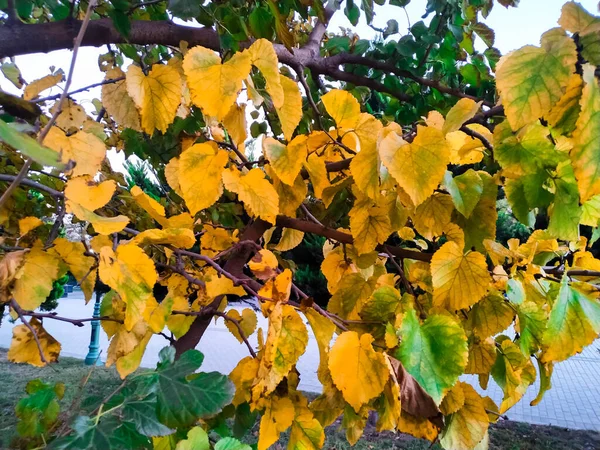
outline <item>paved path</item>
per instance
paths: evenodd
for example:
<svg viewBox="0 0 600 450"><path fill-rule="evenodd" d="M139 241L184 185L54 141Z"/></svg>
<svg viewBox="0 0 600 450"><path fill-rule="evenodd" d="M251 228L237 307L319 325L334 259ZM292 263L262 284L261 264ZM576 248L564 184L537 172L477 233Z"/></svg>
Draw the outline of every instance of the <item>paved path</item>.
<svg viewBox="0 0 600 450"><path fill-rule="evenodd" d="M600 339L580 354L556 366L552 379L553 388L547 392L541 403L533 408L528 404L537 395L538 383L528 389L524 398L507 413L509 419L537 424L554 425L571 428L600 430ZM202 371L217 371L227 374L234 368L240 359L248 355L246 346L238 343L225 326L221 318L207 330L198 348L205 356ZM62 355L80 358L85 357L89 343L90 326L79 328L63 322L47 320L44 327L62 344ZM316 375L319 357L316 342L311 331L307 350L298 363L298 369L301 375L300 389L312 392L320 392L321 387ZM75 318L91 317L93 310L92 302L86 306L80 292L75 292L66 299L61 299L57 311L60 315ZM142 367L154 367L158 359L158 351L168 343L162 336L153 336L142 360ZM0 347L8 347L12 336L10 324L6 316L0 329ZM487 391L479 390L484 394L490 396L499 404L502 398L502 391L491 379ZM101 332L100 346L103 351L102 359L104 361L108 344L105 334ZM267 330L267 321L259 314L259 326ZM478 389L478 383L475 377L465 376L464 380L472 382ZM254 337L250 343L257 345ZM238 310L245 307L233 306Z"/></svg>

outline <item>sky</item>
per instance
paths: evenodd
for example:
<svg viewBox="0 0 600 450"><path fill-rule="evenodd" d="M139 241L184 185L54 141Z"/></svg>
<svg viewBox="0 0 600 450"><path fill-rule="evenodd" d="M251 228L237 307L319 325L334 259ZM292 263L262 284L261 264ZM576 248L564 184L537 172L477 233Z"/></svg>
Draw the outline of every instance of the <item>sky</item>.
<svg viewBox="0 0 600 450"><path fill-rule="evenodd" d="M490 16L483 21L496 32L495 46L504 54L528 44L538 45L540 37L545 31L556 26L564 0L521 0L517 8L505 8L496 2ZM41 53L15 57L24 78L29 82L47 75L51 66L60 67L67 73L70 63L72 53L66 49L45 54ZM397 19L400 33L406 34L409 25L421 20L420 16L424 13L427 0L412 0L406 8L406 13L400 8L388 5L377 6L373 26L384 29L389 19ZM70 91L101 81L104 75L97 67L98 56L106 51L106 47L102 48L84 47L79 50ZM356 28L351 25L341 10L334 14L327 30L337 32L340 27L351 28L362 38L371 39L379 34L364 22L364 13ZM92 111L91 100L100 97L100 87L73 96L87 111ZM115 170L120 170L125 156L111 150L110 159ZM598 14L598 0L578 0L591 14ZM0 88L5 91L20 95L19 91L0 74ZM56 87L43 93L44 96L60 93L60 89ZM476 39L476 48L484 50L481 40ZM392 39L398 39L399 35L393 35Z"/></svg>

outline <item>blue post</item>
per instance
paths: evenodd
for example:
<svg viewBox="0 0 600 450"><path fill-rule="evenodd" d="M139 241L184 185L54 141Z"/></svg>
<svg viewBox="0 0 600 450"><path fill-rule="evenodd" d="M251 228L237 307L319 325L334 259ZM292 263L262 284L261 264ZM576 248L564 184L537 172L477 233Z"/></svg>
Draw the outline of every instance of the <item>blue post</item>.
<svg viewBox="0 0 600 450"><path fill-rule="evenodd" d="M88 353L85 359L85 365L103 365L99 358L100 354L99 338L100 334L100 320L92 320L91 323L91 335L89 349ZM101 293L97 290L96 297L94 307L93 318L97 318L100 317L100 305Z"/></svg>

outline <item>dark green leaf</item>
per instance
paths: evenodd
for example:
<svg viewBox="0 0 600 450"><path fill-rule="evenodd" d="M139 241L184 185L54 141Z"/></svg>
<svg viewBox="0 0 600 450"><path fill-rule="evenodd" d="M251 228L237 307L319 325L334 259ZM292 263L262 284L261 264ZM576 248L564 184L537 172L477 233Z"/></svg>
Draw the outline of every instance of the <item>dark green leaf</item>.
<svg viewBox="0 0 600 450"><path fill-rule="evenodd" d="M384 38L386 38L391 35L398 33L398 23L395 19L391 19L387 21L387 26L383 33Z"/></svg>
<svg viewBox="0 0 600 450"><path fill-rule="evenodd" d="M122 36L127 37L129 36L131 25L129 17L127 13L117 9L115 9L108 14L112 20L113 24L115 28Z"/></svg>
<svg viewBox="0 0 600 450"><path fill-rule="evenodd" d="M495 39L495 34L493 30L483 23L477 23L472 26L473 31L481 38L488 47L493 47Z"/></svg>
<svg viewBox="0 0 600 450"><path fill-rule="evenodd" d="M126 401L123 407L123 416L125 420L133 423L140 434L147 436L162 436L170 434L175 431L159 422L156 416L156 397L152 395L142 400L138 400Z"/></svg>
<svg viewBox="0 0 600 450"><path fill-rule="evenodd" d="M258 416L258 411L251 411L250 407L248 403L243 403L236 408L233 428L233 432L234 436L238 438L242 438L254 425Z"/></svg>
<svg viewBox="0 0 600 450"><path fill-rule="evenodd" d="M360 9L354 4L353 0L349 0L346 2L346 6L344 9L344 13L350 22L353 26L356 26L360 17Z"/></svg>
<svg viewBox="0 0 600 450"><path fill-rule="evenodd" d="M201 3L197 0L169 0L168 7L169 11L176 17L183 19L190 19L200 15L201 9Z"/></svg>
<svg viewBox="0 0 600 450"><path fill-rule="evenodd" d="M371 24L373 20L374 15L373 8L373 0L361 0L361 8L365 13L367 24Z"/></svg>
<svg viewBox="0 0 600 450"><path fill-rule="evenodd" d="M389 4L393 6L403 7L407 6L410 2L410 0L390 0Z"/></svg>
<svg viewBox="0 0 600 450"><path fill-rule="evenodd" d="M261 6L260 6L253 9L248 18L250 29L255 38L259 38L272 39L274 32L274 18L269 9Z"/></svg>
<svg viewBox="0 0 600 450"><path fill-rule="evenodd" d="M155 372L140 377L145 379L146 384L157 396L157 414L159 421L170 427L188 426L194 423L197 419L217 413L230 402L233 396L233 386L227 377L216 372L206 373L193 373L202 365L203 355L199 351L189 350L173 363L169 363L167 360L160 364Z"/></svg>

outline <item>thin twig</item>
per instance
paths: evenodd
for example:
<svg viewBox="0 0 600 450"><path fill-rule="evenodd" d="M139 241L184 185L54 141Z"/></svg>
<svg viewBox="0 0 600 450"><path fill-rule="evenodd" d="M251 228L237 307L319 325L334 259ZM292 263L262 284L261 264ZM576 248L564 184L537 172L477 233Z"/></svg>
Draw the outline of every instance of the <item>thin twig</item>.
<svg viewBox="0 0 600 450"><path fill-rule="evenodd" d="M98 320L105 321L110 321L123 324L123 321L118 319L112 318L107 316L78 319L74 319L58 316L56 312L44 313L39 313L31 311L25 311L21 309L21 315L38 318L45 318L65 322L70 323L75 326L79 327L83 327L86 321L87 322Z"/></svg>
<svg viewBox="0 0 600 450"><path fill-rule="evenodd" d="M82 41L90 19L92 11L96 4L97 0L90 0L85 16L78 34L75 40L71 62L69 71L63 92L60 97L55 110L49 121L39 135L37 139L38 143L42 144L45 138L54 124L58 116L62 111L62 105L67 96L67 92L71 84L78 51ZM23 166L12 183L8 187L0 198L0 208L11 197L14 190L19 186L21 182L26 176L33 162L32 158L27 158Z"/></svg>
<svg viewBox="0 0 600 450"><path fill-rule="evenodd" d="M300 207L306 216L315 223L321 226L324 226L308 209L304 203L303 202L300 206Z"/></svg>
<svg viewBox="0 0 600 450"><path fill-rule="evenodd" d="M23 310L18 304L14 298L11 301L11 306L17 314L22 323L27 327L32 334L37 346L40 355L41 361L45 364L49 364L44 354L43 348L40 341L36 331L29 322L25 319L25 315Z"/></svg>
<svg viewBox="0 0 600 450"><path fill-rule="evenodd" d="M224 313L219 311L214 311L214 315L221 317L225 320L229 321L235 325L239 332L240 336L246 345L249 351L253 358L257 357L256 353L249 342L247 337L244 332L241 326L240 321Z"/></svg>
<svg viewBox="0 0 600 450"><path fill-rule="evenodd" d="M66 97L70 97L75 94L86 91L95 87L101 86L103 85L112 84L126 79L124 76L122 77L118 77L113 79L105 80L80 88L70 92L66 93ZM35 99L30 101L32 103L39 103L47 101L59 99L65 92L64 90L63 93L59 94L52 95L47 97Z"/></svg>

